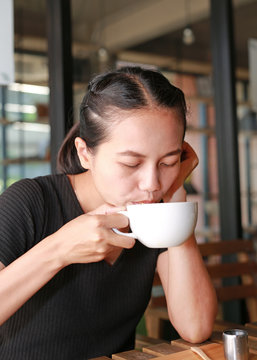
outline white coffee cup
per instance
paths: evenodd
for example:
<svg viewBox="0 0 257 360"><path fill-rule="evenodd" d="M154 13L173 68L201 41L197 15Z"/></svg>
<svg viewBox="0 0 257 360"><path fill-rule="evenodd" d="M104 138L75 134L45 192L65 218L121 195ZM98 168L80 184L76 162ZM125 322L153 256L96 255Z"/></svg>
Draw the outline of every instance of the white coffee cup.
<svg viewBox="0 0 257 360"><path fill-rule="evenodd" d="M164 248L179 245L186 241L193 232L196 226L198 209L196 202L174 202L170 203L137 204L127 206L127 211L121 211L121 213L128 217L132 233L124 233L116 229L113 229L116 233L137 239L146 246L152 248Z"/></svg>

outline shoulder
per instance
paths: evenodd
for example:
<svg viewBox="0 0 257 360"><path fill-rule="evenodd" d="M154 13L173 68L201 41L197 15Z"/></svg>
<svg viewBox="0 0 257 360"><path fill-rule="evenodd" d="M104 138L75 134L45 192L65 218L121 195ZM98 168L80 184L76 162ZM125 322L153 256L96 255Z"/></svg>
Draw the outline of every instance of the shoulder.
<svg viewBox="0 0 257 360"><path fill-rule="evenodd" d="M10 186L1 194L0 199L0 209L1 223L9 224L16 219L19 223L23 218L25 222L34 215L31 214L37 213L37 217L38 216L42 215L44 210L44 198L42 188L38 182L34 179L23 179L16 182Z"/></svg>
<svg viewBox="0 0 257 360"><path fill-rule="evenodd" d="M5 206L9 204L10 203L16 204L16 207L18 204L23 205L24 205L34 198L36 197L40 197L41 190L39 184L33 179L23 179L16 182L9 187L1 194L0 199L0 207Z"/></svg>
<svg viewBox="0 0 257 360"><path fill-rule="evenodd" d="M19 212L24 211L24 215L28 212L38 212L43 211L44 206L47 199L51 197L61 185L66 180L60 175L48 175L31 179L27 178L18 181L13 184L2 193L0 197L0 215L2 211L3 212L15 213Z"/></svg>
<svg viewBox="0 0 257 360"><path fill-rule="evenodd" d="M49 191L53 190L57 187L62 185L62 183L64 187L67 181L65 179L65 175L49 175L45 176L42 176L31 179L27 178L17 181L4 191L4 192L0 197L2 199L6 199L13 198L17 200L20 199L25 200L23 199L34 197L38 197L44 193L45 191Z"/></svg>
<svg viewBox="0 0 257 360"><path fill-rule="evenodd" d="M0 261L6 265L7 265L23 254L34 245L37 238L34 234L42 234L42 220L44 216L44 202L41 189L38 183L33 179L23 179L11 185L0 197Z"/></svg>
<svg viewBox="0 0 257 360"><path fill-rule="evenodd" d="M10 186L0 197L0 261L6 265L20 256L46 236L46 232L54 232L59 225L54 227L51 225L58 217L58 211L56 211L56 205L59 194L57 192L58 186L62 187L62 183L65 183L65 178L58 175L50 175L29 179L23 179Z"/></svg>

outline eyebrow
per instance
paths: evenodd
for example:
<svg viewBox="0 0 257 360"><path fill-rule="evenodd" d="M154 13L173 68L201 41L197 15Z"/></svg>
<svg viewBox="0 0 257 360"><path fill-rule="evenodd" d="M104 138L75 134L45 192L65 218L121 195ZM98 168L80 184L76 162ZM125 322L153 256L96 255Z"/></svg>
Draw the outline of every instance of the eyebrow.
<svg viewBox="0 0 257 360"><path fill-rule="evenodd" d="M126 156L141 157L143 158L147 156L144 155L131 150L128 150L126 151L116 153L119 155ZM182 151L181 149L177 149L175 150L170 152L164 155L163 158L165 157L172 156L176 155L181 153Z"/></svg>

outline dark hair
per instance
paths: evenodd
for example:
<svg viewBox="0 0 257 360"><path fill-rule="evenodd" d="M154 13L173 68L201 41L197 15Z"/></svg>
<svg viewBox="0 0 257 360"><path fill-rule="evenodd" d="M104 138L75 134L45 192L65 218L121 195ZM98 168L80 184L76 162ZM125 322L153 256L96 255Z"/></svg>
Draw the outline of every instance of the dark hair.
<svg viewBox="0 0 257 360"><path fill-rule="evenodd" d="M138 67L124 67L117 70L98 75L89 83L87 92L82 101L80 108L80 123L75 124L65 138L58 155L58 170L63 173L67 173L74 174L86 171L80 164L74 143L75 138L78 136L85 140L88 147L93 150L108 138L110 126L115 121L118 110L128 110L146 108L153 105L168 108L175 108L180 112L185 134L186 124L186 114L187 110L183 92L178 88L172 85L160 72Z"/></svg>

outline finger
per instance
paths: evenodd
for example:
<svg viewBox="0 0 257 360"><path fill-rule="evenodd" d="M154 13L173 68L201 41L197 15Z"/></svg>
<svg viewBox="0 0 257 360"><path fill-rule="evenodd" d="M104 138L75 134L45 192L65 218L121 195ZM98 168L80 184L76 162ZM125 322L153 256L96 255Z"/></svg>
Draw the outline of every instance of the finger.
<svg viewBox="0 0 257 360"><path fill-rule="evenodd" d="M198 164L199 160L197 155L193 149L188 143L184 141L182 147L181 164L181 165L187 160L189 160L191 164L193 170Z"/></svg>
<svg viewBox="0 0 257 360"><path fill-rule="evenodd" d="M118 229L127 227L129 223L129 219L124 215L118 213L108 214L109 215L101 214L92 214L92 212L89 216L91 218L92 222L91 222L95 228L100 228L107 229L118 228Z"/></svg>
<svg viewBox="0 0 257 360"><path fill-rule="evenodd" d="M107 204L104 204L90 212L86 213L89 215L95 215L99 214L105 215L109 214L116 213L118 212L127 209L124 207L118 207Z"/></svg>
<svg viewBox="0 0 257 360"><path fill-rule="evenodd" d="M188 159L181 162L180 172L179 176L180 176L182 180L184 177L184 181L187 178L197 165L198 164L198 160L197 162L191 159Z"/></svg>
<svg viewBox="0 0 257 360"><path fill-rule="evenodd" d="M111 229L115 228L120 230L124 228L127 228L129 224L129 219L125 215L119 214L115 213L117 214L109 214L109 215L105 217L105 223L108 233L108 242L113 245L116 246L126 248L131 248L133 247L135 243L135 239L131 237L125 236L116 233Z"/></svg>
<svg viewBox="0 0 257 360"><path fill-rule="evenodd" d="M187 157L188 152L190 152L191 148L190 150L190 145L185 141L183 141L182 148L181 161L184 161Z"/></svg>
<svg viewBox="0 0 257 360"><path fill-rule="evenodd" d="M181 186L169 197L164 197L164 202L181 202L186 201L186 195L187 195L184 187L182 186Z"/></svg>
<svg viewBox="0 0 257 360"><path fill-rule="evenodd" d="M115 228L119 229L127 227L129 225L129 221L128 217L122 214L114 213L116 214L109 214L106 216L105 223L106 227L111 228Z"/></svg>
<svg viewBox="0 0 257 360"><path fill-rule="evenodd" d="M127 210L126 209L126 207L124 206L120 207L122 206L118 207L107 207L105 211L106 216L107 215L117 213L121 211Z"/></svg>
<svg viewBox="0 0 257 360"><path fill-rule="evenodd" d="M119 247L130 249L131 248L135 245L135 238L130 237L121 235L116 233L112 230L110 230L108 238L108 242L112 245Z"/></svg>
<svg viewBox="0 0 257 360"><path fill-rule="evenodd" d="M181 157L181 161L179 174L174 182L171 186L170 188L164 196L163 199L165 202L169 202L175 192L181 187L182 187L186 179L191 173L198 164L198 158L192 147L186 142L183 142L183 147L182 145L183 152Z"/></svg>

